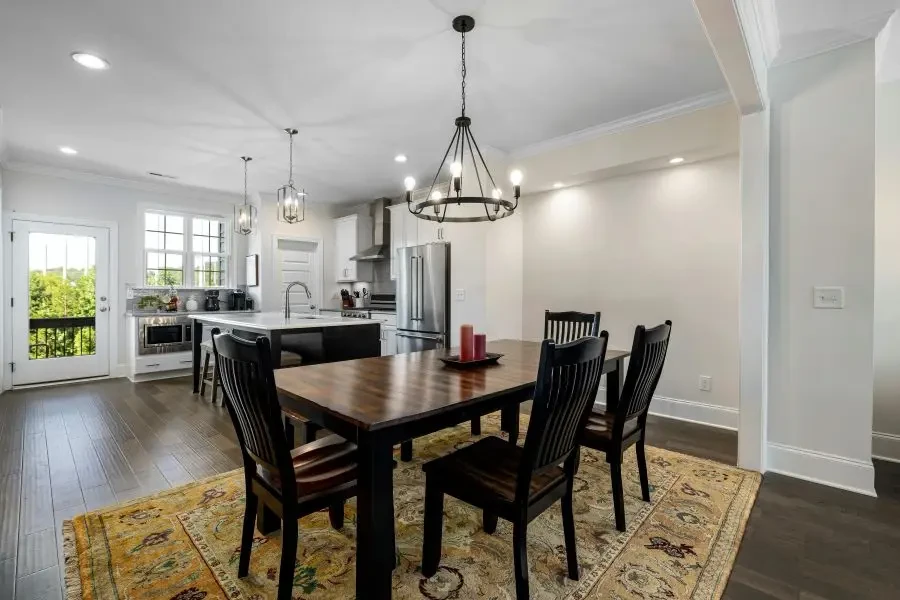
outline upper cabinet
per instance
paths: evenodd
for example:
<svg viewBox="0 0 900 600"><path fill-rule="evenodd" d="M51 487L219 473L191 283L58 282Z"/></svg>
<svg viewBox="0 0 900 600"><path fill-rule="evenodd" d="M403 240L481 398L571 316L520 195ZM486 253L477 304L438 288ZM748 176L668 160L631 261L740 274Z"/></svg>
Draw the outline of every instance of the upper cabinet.
<svg viewBox="0 0 900 600"><path fill-rule="evenodd" d="M350 260L353 256L372 245L372 224L370 219L356 214L334 219L335 229L335 278L337 282L372 281L373 272L371 262Z"/></svg>
<svg viewBox="0 0 900 600"><path fill-rule="evenodd" d="M418 245L417 224L418 218L411 214L404 202L389 207L391 223L390 228L390 273L391 279L396 279L397 275L397 270L396 253L399 248Z"/></svg>

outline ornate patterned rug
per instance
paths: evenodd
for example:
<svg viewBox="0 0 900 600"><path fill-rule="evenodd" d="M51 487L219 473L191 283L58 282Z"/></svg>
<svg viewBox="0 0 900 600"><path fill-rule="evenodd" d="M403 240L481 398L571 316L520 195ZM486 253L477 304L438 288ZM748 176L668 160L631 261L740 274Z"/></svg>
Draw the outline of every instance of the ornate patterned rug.
<svg viewBox="0 0 900 600"><path fill-rule="evenodd" d="M615 530L609 470L602 454L584 449L576 486L575 512L581 581L567 580L561 513L554 506L530 525L528 535L531 594L534 599L710 599L722 596L760 483L759 474L659 449L647 448L653 502L642 502L633 449L625 454L626 533ZM261 600L275 597L281 536L255 537L249 576L239 580L236 575L244 499L243 472L236 471L83 515L64 523L66 599L196 600L227 599ZM480 512L455 499L446 498L441 568L433 578L424 579L419 571L422 537L424 481L420 463L472 442L467 424L417 440L414 462L400 464L394 475L396 524L400 565L394 572L394 599L514 599L512 525L501 520L494 535L482 531ZM355 501L346 504L346 525L342 531L331 530L326 511L301 519L293 598L307 600L345 599L355 597ZM497 432L498 419L485 418L485 432Z"/></svg>

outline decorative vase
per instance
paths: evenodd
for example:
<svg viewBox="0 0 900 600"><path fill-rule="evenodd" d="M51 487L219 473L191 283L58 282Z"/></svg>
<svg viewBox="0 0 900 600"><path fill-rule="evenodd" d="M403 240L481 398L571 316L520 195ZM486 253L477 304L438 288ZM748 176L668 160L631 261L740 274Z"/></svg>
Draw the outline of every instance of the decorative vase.
<svg viewBox="0 0 900 600"><path fill-rule="evenodd" d="M198 310L199 306L196 297L192 295L188 299L185 303L185 308L187 312L194 312Z"/></svg>

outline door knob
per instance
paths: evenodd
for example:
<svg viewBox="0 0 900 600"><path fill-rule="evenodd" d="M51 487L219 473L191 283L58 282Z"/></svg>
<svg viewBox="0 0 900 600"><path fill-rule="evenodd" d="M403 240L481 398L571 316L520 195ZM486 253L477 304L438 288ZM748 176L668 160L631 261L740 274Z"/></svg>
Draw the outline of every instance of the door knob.
<svg viewBox="0 0 900 600"><path fill-rule="evenodd" d="M108 307L104 306L102 306L99 308L100 312L106 312L108 309Z"/></svg>

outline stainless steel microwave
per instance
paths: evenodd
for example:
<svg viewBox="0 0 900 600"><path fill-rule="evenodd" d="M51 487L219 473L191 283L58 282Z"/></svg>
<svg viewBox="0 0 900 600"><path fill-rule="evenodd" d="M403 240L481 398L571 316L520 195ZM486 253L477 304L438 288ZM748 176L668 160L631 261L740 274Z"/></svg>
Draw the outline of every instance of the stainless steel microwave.
<svg viewBox="0 0 900 600"><path fill-rule="evenodd" d="M192 319L184 316L150 316L138 318L139 337L138 344L138 354L142 355L179 352L191 350Z"/></svg>

